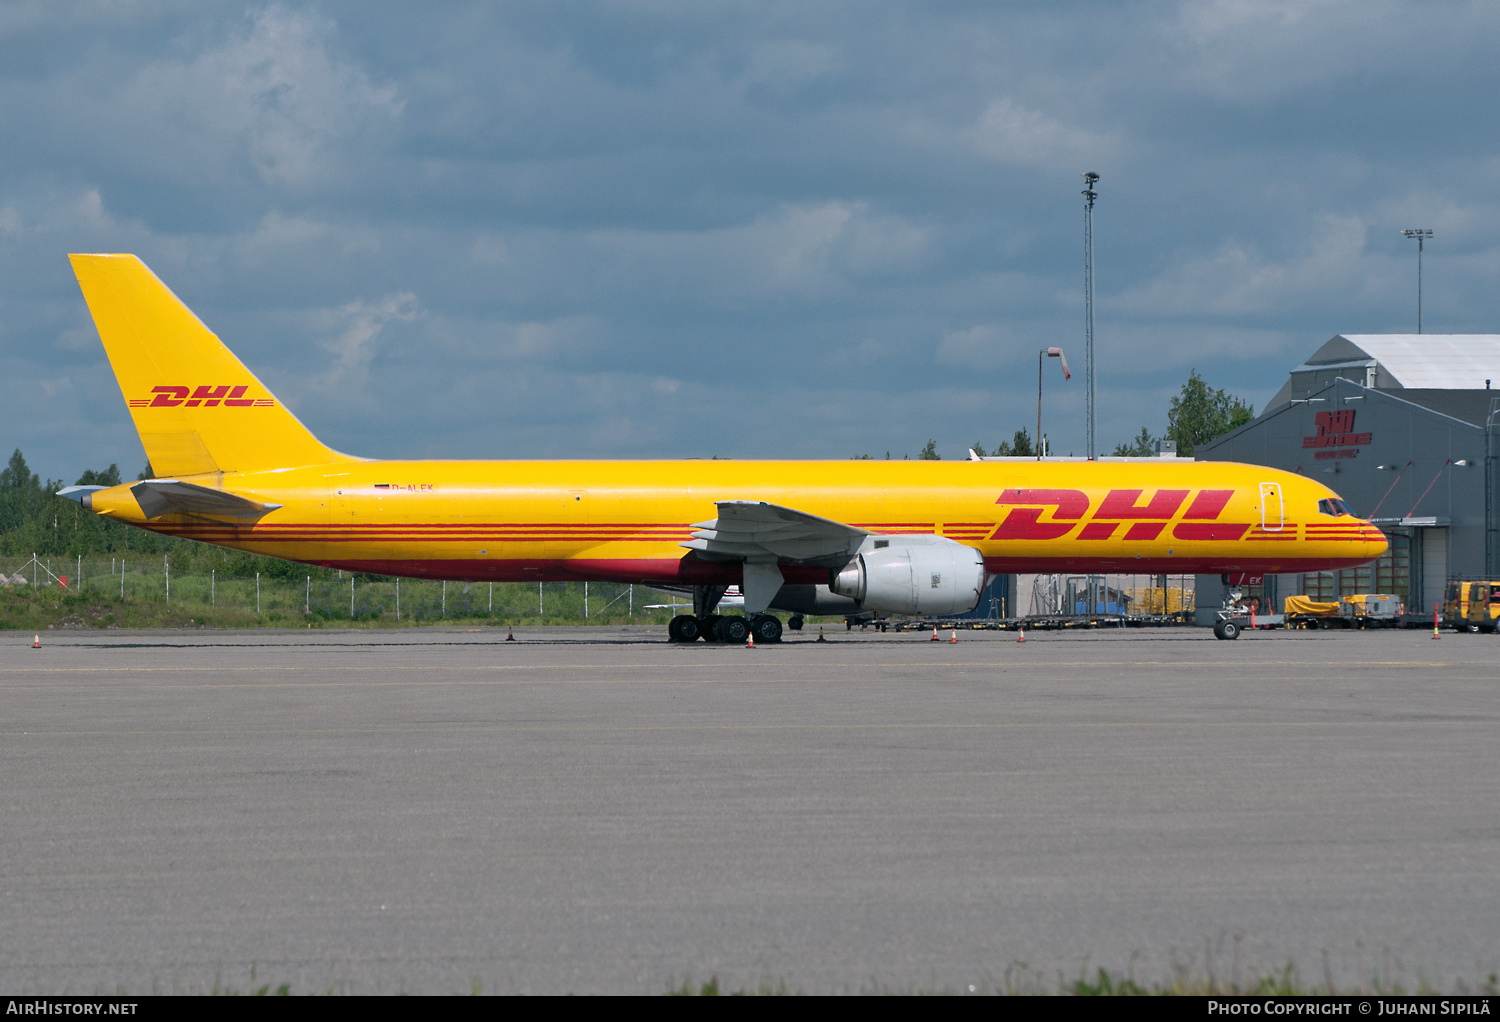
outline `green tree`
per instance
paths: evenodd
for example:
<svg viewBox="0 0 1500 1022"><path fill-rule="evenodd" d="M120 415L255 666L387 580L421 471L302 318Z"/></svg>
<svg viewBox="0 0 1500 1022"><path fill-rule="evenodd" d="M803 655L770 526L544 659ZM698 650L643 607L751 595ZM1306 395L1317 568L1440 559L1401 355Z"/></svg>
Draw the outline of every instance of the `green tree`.
<svg viewBox="0 0 1500 1022"><path fill-rule="evenodd" d="M86 470L74 485L88 485L115 486L121 483L120 471L117 464L112 463L106 470Z"/></svg>
<svg viewBox="0 0 1500 1022"><path fill-rule="evenodd" d="M13 452L8 465L0 474L0 493L26 493L40 490L40 478L30 471L21 451L17 448Z"/></svg>
<svg viewBox="0 0 1500 1022"><path fill-rule="evenodd" d="M1117 444L1113 452L1113 456L1120 457L1148 457L1154 455L1157 438L1153 437L1146 427L1142 426L1138 435L1134 440L1128 443Z"/></svg>
<svg viewBox="0 0 1500 1022"><path fill-rule="evenodd" d="M1015 432L1011 440L1007 441L1002 440L995 450L995 456L1006 457L1028 457L1036 454L1032 441L1027 430L1023 427Z"/></svg>
<svg viewBox="0 0 1500 1022"><path fill-rule="evenodd" d="M932 461L941 460L941 457L936 448L935 440L929 438L929 440L918 456L919 460L925 460Z"/></svg>
<svg viewBox="0 0 1500 1022"><path fill-rule="evenodd" d="M1240 398L1229 394L1223 389L1211 390L1194 368L1178 396L1172 399L1168 415L1167 438L1175 440L1179 457L1192 457L1195 447L1207 443L1254 419L1254 408Z"/></svg>

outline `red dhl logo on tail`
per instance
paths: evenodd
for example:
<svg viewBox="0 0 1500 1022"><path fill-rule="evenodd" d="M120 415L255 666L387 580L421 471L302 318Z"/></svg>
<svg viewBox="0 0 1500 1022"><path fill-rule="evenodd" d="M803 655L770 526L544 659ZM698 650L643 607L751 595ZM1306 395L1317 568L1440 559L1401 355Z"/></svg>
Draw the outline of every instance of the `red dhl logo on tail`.
<svg viewBox="0 0 1500 1022"><path fill-rule="evenodd" d="M1143 489L1111 490L1106 494L1095 514L1088 516L1091 504L1088 494L1078 489L1007 489L995 503L1014 506L990 538L994 540L1049 540L1062 538L1083 523L1076 540L1106 540L1114 538L1122 526L1128 527L1121 538L1127 541L1149 541L1157 539L1180 510L1192 491L1185 489L1161 489L1143 503ZM1198 492L1171 532L1173 538L1186 541L1238 541L1251 527L1251 523L1229 523L1216 520L1236 492L1230 489L1206 489ZM1050 520L1041 520L1050 508Z"/></svg>
<svg viewBox="0 0 1500 1022"><path fill-rule="evenodd" d="M128 399L129 407L213 407L221 404L227 407L271 407L276 404L273 398L245 398L248 385L202 385L193 389L187 386L165 385L152 388L153 398Z"/></svg>

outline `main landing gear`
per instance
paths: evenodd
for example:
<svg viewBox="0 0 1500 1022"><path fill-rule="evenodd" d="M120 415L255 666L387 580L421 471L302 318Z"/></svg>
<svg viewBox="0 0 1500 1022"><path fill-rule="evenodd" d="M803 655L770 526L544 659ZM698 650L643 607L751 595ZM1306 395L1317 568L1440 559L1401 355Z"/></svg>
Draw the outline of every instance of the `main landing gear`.
<svg viewBox="0 0 1500 1022"><path fill-rule="evenodd" d="M706 641L733 644L744 644L752 633L757 644L781 642L784 627L778 618L768 614L754 615L747 620L744 616L723 616L712 614L704 618L688 615L680 615L672 619L668 627L670 642L689 643L701 638Z"/></svg>
<svg viewBox="0 0 1500 1022"><path fill-rule="evenodd" d="M714 611L726 589L721 586L694 586L694 614L674 616L668 627L670 641L676 643L691 643L702 637L705 641L743 645L752 634L757 644L780 642L782 637L782 624L776 617L766 614L751 615L748 619L743 616L717 615Z"/></svg>

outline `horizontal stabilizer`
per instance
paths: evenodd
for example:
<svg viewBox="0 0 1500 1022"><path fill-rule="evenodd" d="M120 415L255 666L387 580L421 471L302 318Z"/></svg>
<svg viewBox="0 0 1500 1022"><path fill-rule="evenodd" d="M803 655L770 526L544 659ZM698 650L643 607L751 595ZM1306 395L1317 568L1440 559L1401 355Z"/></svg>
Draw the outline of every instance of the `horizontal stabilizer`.
<svg viewBox="0 0 1500 1022"><path fill-rule="evenodd" d="M248 518L257 518L283 505L257 502L238 495L172 479L153 479L135 483L130 488L146 518L152 519L169 514L201 514Z"/></svg>
<svg viewBox="0 0 1500 1022"><path fill-rule="evenodd" d="M66 487L56 492L56 496L63 497L81 504L92 511L91 495L100 490L109 488L101 485L75 485Z"/></svg>
<svg viewBox="0 0 1500 1022"><path fill-rule="evenodd" d="M713 559L782 562L804 565L840 568L857 553L868 532L836 521L784 507L756 501L717 501L719 518L694 525L693 539L680 545L702 552Z"/></svg>

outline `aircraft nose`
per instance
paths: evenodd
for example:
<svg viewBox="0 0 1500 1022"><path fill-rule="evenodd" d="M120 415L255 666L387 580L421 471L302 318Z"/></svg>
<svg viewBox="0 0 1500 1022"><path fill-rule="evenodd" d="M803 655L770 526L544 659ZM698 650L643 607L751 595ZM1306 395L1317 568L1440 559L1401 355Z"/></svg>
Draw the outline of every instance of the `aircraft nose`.
<svg viewBox="0 0 1500 1022"><path fill-rule="evenodd" d="M1363 521L1361 531L1364 542L1364 555L1373 560L1385 554L1389 548L1389 540L1381 530L1367 521Z"/></svg>

